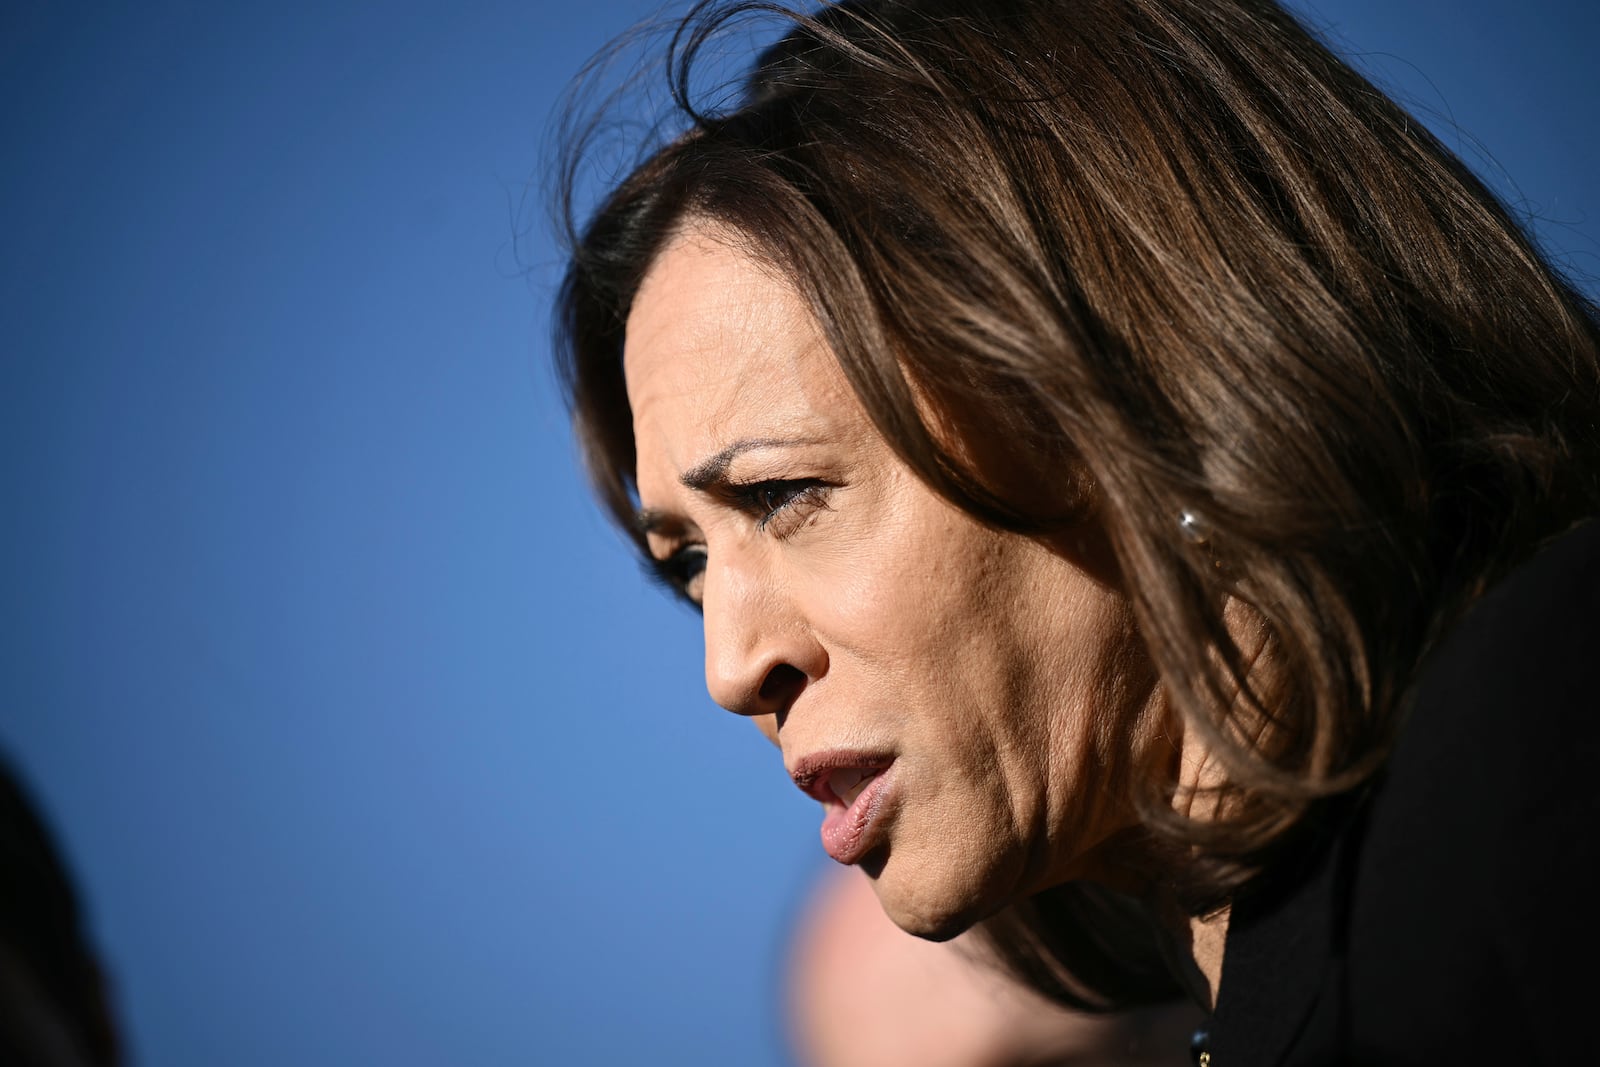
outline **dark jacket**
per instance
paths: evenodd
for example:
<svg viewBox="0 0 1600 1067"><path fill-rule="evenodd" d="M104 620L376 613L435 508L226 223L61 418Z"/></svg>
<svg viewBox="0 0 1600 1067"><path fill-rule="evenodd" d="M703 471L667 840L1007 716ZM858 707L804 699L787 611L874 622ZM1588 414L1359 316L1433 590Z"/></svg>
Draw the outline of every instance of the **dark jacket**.
<svg viewBox="0 0 1600 1067"><path fill-rule="evenodd" d="M1364 796L1328 811L1319 841L1262 891L1234 902L1209 1046L1211 1067L1277 1064L1600 1064L1600 751L1600 521L1593 521L1549 545L1488 592L1429 657L1395 750L1381 779Z"/></svg>

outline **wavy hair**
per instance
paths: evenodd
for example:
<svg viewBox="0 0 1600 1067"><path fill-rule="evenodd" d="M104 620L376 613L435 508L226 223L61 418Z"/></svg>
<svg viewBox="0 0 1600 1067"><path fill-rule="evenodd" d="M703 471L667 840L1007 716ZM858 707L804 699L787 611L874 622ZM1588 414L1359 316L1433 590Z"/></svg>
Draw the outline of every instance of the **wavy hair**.
<svg viewBox="0 0 1600 1067"><path fill-rule="evenodd" d="M1086 520L1106 530L1171 707L1218 752L1228 779L1214 819L1176 815L1173 782L1145 782L1141 809L1148 841L1170 860L1161 874L1191 912L1215 906L1254 880L1327 799L1360 788L1382 765L1429 643L1488 585L1545 540L1600 510L1600 314L1553 269L1499 200L1428 132L1269 0L857 0L802 16L757 60L732 107L700 110L689 85L706 45L733 18L768 5L701 3L677 26L667 73L684 131L655 148L580 227L559 296L556 349L579 441L601 500L633 537L635 451L621 361L625 321L642 276L670 237L695 220L730 229L796 286L878 431L923 482L986 524L1042 538ZM1096 891L1069 887L1034 900L997 940L1034 985L1080 1007L1149 1000L1172 988L1139 925ZM1247 605L1267 650L1252 660L1222 613L1229 602Z"/></svg>

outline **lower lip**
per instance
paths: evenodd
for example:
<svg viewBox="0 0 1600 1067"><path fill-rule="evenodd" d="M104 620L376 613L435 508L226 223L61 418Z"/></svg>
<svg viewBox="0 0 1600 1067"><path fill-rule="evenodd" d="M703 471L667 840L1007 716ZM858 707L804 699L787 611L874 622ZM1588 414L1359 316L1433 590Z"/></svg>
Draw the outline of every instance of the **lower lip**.
<svg viewBox="0 0 1600 1067"><path fill-rule="evenodd" d="M861 792L848 808L838 805L828 805L821 829L821 838L824 849L831 858L840 864L851 865L858 863L870 850L874 843L873 829L878 824L889 792L889 780L894 768L890 767L877 774Z"/></svg>

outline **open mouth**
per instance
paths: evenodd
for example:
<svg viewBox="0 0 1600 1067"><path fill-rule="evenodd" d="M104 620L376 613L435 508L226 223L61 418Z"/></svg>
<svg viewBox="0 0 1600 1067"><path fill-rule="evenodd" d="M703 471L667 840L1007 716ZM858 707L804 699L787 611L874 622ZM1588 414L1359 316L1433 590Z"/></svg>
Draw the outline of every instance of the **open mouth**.
<svg viewBox="0 0 1600 1067"><path fill-rule="evenodd" d="M894 760L893 755L839 750L831 750L806 756L798 760L790 774L797 787L826 806L841 804L848 808L874 780L890 767Z"/></svg>
<svg viewBox="0 0 1600 1067"><path fill-rule="evenodd" d="M821 830L822 843L829 856L843 864L856 864L869 853L883 834L880 816L892 791L891 770L895 757L836 751L816 755L800 760L792 774L796 785L823 805L824 815Z"/></svg>
<svg viewBox="0 0 1600 1067"><path fill-rule="evenodd" d="M882 773L883 768L864 768L854 767L835 770L827 776L826 788L838 802L847 808L853 805L862 792L867 788L872 780Z"/></svg>

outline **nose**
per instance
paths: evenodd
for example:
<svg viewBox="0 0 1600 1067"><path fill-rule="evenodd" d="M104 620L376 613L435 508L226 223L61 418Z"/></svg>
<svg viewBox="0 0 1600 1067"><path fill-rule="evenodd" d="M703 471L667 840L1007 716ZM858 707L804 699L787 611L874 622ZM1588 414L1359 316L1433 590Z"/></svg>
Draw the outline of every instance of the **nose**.
<svg viewBox="0 0 1600 1067"><path fill-rule="evenodd" d="M712 698L723 708L740 715L770 717L759 724L770 735L807 687L826 672L827 656L791 594L782 591L761 571L737 560L721 565L714 563L707 569L702 589L707 687Z"/></svg>

